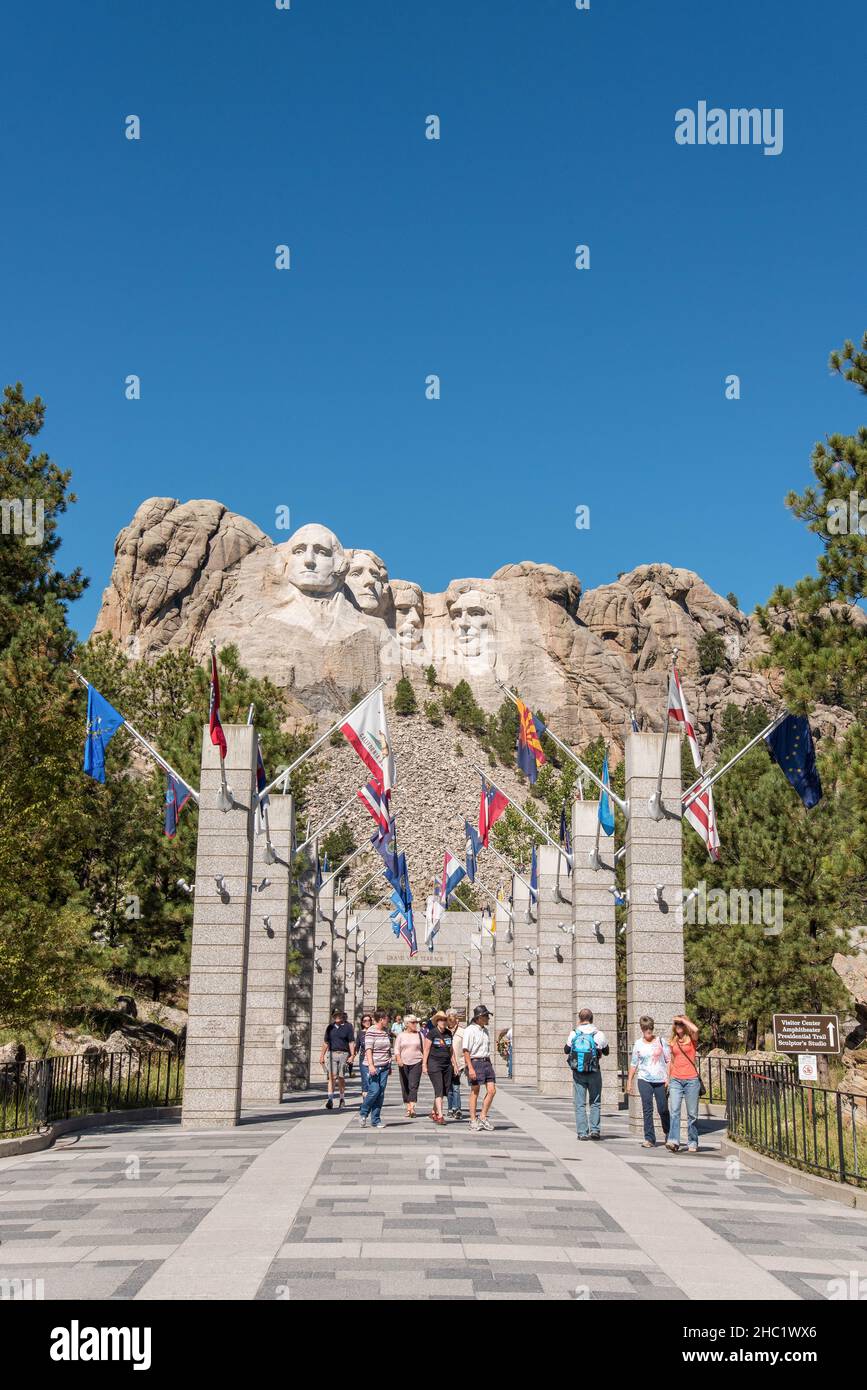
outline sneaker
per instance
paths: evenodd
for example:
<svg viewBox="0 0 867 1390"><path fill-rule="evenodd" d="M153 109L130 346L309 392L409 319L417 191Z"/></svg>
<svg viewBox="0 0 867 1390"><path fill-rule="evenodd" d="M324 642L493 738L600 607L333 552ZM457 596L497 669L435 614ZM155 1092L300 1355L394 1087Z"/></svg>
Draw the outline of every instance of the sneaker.
<svg viewBox="0 0 867 1390"><path fill-rule="evenodd" d="M378 1129L382 1129L386 1127L386 1123L381 1120L372 1123L372 1128Z"/></svg>
<svg viewBox="0 0 867 1390"><path fill-rule="evenodd" d="M338 1109L341 1110L345 1109L346 1105L345 1097L344 1099L342 1096L339 1102Z"/></svg>
<svg viewBox="0 0 867 1390"><path fill-rule="evenodd" d="M591 1132L590 1137L591 1140L601 1140L601 1133L597 1131L595 1132Z"/></svg>
<svg viewBox="0 0 867 1390"><path fill-rule="evenodd" d="M480 1129L480 1125L478 1121L479 1120L471 1119L469 1125L470 1130L473 1132L478 1132Z"/></svg>
<svg viewBox="0 0 867 1390"><path fill-rule="evenodd" d="M486 1118L482 1118L479 1122L480 1128L491 1133L493 1131L494 1127L490 1121Z"/></svg>
<svg viewBox="0 0 867 1390"><path fill-rule="evenodd" d="M368 1117L365 1115L359 1115L358 1119L359 1125L363 1128L367 1126L368 1121Z"/></svg>
<svg viewBox="0 0 867 1390"><path fill-rule="evenodd" d="M576 1138L580 1141L586 1141L590 1138L589 1134L577 1134Z"/></svg>
<svg viewBox="0 0 867 1390"><path fill-rule="evenodd" d="M325 1107L328 1111L333 1109L333 1099L330 1095L326 1100Z"/></svg>

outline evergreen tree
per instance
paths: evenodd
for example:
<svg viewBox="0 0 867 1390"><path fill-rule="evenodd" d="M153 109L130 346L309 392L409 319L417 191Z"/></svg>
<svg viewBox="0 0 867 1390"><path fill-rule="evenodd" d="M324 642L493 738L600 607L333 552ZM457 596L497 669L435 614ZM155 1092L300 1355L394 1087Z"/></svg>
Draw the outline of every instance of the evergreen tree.
<svg viewBox="0 0 867 1390"><path fill-rule="evenodd" d="M406 676L401 676L397 683L395 690L394 705L395 713L402 716L413 715L417 710L417 699L412 684Z"/></svg>

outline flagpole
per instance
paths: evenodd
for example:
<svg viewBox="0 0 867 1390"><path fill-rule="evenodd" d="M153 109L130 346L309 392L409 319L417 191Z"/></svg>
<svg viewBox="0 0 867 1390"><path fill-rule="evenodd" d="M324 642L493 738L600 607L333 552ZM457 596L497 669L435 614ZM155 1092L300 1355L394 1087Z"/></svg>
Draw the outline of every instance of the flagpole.
<svg viewBox="0 0 867 1390"><path fill-rule="evenodd" d="M300 853L309 844L318 837L327 827L350 807L354 804L355 798L355 793L340 808L329 817L310 835L309 835L301 845L296 848L296 854Z"/></svg>
<svg viewBox="0 0 867 1390"><path fill-rule="evenodd" d="M487 848L509 869L510 873L522 883L530 890L531 885L497 849L490 843Z"/></svg>
<svg viewBox="0 0 867 1390"><path fill-rule="evenodd" d="M199 792L193 789L189 784L152 746L134 727L127 719L122 718L122 725L133 738L166 773L173 776L189 790L194 801L198 804L200 799ZM85 688L90 689L92 684L77 670L73 668L73 673Z"/></svg>
<svg viewBox="0 0 867 1390"><path fill-rule="evenodd" d="M748 752L784 721L787 716L787 711L783 711L736 753L723 767L703 775L692 787L682 794L682 804L684 809L706 791Z"/></svg>
<svg viewBox="0 0 867 1390"><path fill-rule="evenodd" d="M477 873L474 882L474 887L477 883L487 895L493 900L496 905L504 907L510 919L514 921L514 915L506 903L499 899L493 891L482 881ZM496 934L487 928L492 936Z"/></svg>
<svg viewBox="0 0 867 1390"><path fill-rule="evenodd" d="M352 903L378 878L382 870L378 870L372 874L358 890L344 903L344 908L347 912ZM331 880L324 880L323 885ZM342 872L342 869L337 872Z"/></svg>
<svg viewBox="0 0 867 1390"><path fill-rule="evenodd" d="M664 813L664 808L662 800L662 784L670 720L669 712L671 704L670 694L671 674L675 670L679 649L674 647L668 684L666 688L663 733L663 740L661 750L656 788L648 800L648 810L650 817L656 821L662 820Z"/></svg>
<svg viewBox="0 0 867 1390"><path fill-rule="evenodd" d="M323 887L342 874L347 865L360 854L371 848L370 844L362 844L341 862L340 867L323 880L322 888Z"/></svg>
<svg viewBox="0 0 867 1390"><path fill-rule="evenodd" d="M601 799L600 799L597 812L594 849L588 856L590 866L594 871L598 871L600 867L599 849L601 822L600 816L601 808ZM605 744L605 756L607 760L609 750L609 743Z"/></svg>
<svg viewBox="0 0 867 1390"><path fill-rule="evenodd" d="M569 855L543 830L541 826L510 798L503 788L493 782L491 778L485 774L477 764L473 764L474 769L492 786L501 793L514 808L544 839L552 847L571 865L571 860Z"/></svg>
<svg viewBox="0 0 867 1390"><path fill-rule="evenodd" d="M450 895L450 897L456 899L461 905L464 910L470 913L476 920L480 922L482 930L488 930L490 935L493 935L488 928L486 928L482 918L472 909L471 909L459 895L455 888Z"/></svg>
<svg viewBox="0 0 867 1390"><path fill-rule="evenodd" d="M602 791L606 791L628 819L629 813L629 803L617 795L609 788L605 788L601 781L584 762L553 733L546 724L545 732L556 746L578 765L581 770ZM513 691L495 676L495 681L517 707L518 700Z"/></svg>
<svg viewBox="0 0 867 1390"><path fill-rule="evenodd" d="M375 686L346 714L339 719L328 729L297 759L287 768L282 771L264 790L263 794L267 794L282 782L284 794L287 781L293 771L323 744L334 732L342 727L356 710L386 685L387 681L383 680Z"/></svg>
<svg viewBox="0 0 867 1390"><path fill-rule="evenodd" d="M218 745L220 765L221 788L217 800L218 808L225 813L232 810L234 803L233 794L227 783L222 747ZM211 692L213 697L214 691L215 672L218 681L216 650L216 639L211 639L210 646L212 662L211 667ZM217 705L217 715L219 721L219 705Z"/></svg>

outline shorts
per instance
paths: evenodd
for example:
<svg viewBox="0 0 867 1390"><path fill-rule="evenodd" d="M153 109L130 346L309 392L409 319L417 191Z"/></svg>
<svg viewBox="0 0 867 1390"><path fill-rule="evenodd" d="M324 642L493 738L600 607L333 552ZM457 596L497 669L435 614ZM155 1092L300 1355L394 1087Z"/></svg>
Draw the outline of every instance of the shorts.
<svg viewBox="0 0 867 1390"><path fill-rule="evenodd" d="M329 1072L336 1077L345 1077L350 1064L349 1052L336 1051L326 1054L328 1064Z"/></svg>
<svg viewBox="0 0 867 1390"><path fill-rule="evenodd" d="M470 1063L475 1073L476 1079L474 1082L468 1074L467 1078L468 1084L472 1087L477 1085L496 1082L495 1072L492 1064L490 1058L470 1058Z"/></svg>

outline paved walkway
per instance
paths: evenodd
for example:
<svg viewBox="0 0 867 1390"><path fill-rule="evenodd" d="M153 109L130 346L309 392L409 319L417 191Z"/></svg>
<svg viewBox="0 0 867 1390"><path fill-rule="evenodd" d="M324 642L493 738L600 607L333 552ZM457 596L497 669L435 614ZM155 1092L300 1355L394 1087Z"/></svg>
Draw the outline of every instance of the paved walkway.
<svg viewBox="0 0 867 1390"><path fill-rule="evenodd" d="M346 1112L324 1112L321 1091L297 1094L278 1110L252 1112L232 1131L185 1132L178 1123L93 1130L65 1138L46 1152L0 1160L0 1279L41 1280L45 1299L324 1299L379 1295L430 1299L827 1299L830 1280L867 1267L867 1214L794 1191L720 1156L717 1122L706 1122L699 1156L644 1150L627 1134L625 1115L609 1117L603 1143L578 1143L570 1104L505 1082L498 1093L495 1132L472 1134L466 1123L435 1128L427 1118L405 1122L396 1077L389 1084L382 1132L359 1128L355 1093Z"/></svg>

